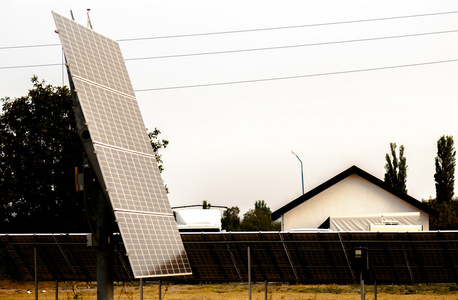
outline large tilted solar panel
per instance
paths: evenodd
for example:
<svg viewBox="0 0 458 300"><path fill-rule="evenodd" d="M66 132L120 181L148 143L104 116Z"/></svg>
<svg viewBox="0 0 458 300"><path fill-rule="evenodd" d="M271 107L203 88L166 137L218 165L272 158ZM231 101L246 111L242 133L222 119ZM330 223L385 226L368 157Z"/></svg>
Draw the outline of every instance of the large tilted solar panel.
<svg viewBox="0 0 458 300"><path fill-rule="evenodd" d="M135 278L151 277L167 275L190 274L191 270L175 222L171 222L173 215L158 168L155 158L118 43L53 12L57 29L63 46L68 68L91 138L97 159L103 178L97 178L106 186L110 202L115 214L133 271ZM169 229L162 231L155 226L159 223L168 223ZM138 214L143 216L127 218L124 214ZM149 246L139 250L136 243ZM134 239L129 236L133 231L136 235ZM149 222L139 224L140 219ZM167 244L160 244L163 240Z"/></svg>

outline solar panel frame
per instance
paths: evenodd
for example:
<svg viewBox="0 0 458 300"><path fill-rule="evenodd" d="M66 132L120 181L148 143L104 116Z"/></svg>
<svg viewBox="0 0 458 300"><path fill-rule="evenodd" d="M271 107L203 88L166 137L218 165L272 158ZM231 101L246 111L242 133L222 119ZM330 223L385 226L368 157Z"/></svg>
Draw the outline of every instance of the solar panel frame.
<svg viewBox="0 0 458 300"><path fill-rule="evenodd" d="M135 278L141 278L190 274L191 270L184 247L180 239L176 223L171 221L173 215L159 170L125 64L118 43L53 12L55 22L64 50L70 76L69 80L73 86L92 142L92 148L86 150L91 162L96 165L98 180L110 202L125 244ZM160 230L165 219L168 229L154 235L154 230ZM140 226L147 228L143 231L134 229ZM135 238L129 237L130 232L136 232ZM159 242L173 242L168 245L163 245ZM170 235L170 240L165 239L165 234ZM128 218L133 214L139 214L133 218ZM147 235L137 235L141 232Z"/></svg>

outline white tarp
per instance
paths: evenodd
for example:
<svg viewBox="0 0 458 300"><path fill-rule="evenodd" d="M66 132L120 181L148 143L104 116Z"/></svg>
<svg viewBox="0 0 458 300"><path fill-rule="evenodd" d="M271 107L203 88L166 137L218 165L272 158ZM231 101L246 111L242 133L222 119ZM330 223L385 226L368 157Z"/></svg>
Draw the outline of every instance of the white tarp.
<svg viewBox="0 0 458 300"><path fill-rule="evenodd" d="M387 213L373 214L351 215L330 215L330 230L339 231L371 231L371 225L378 225L377 228L382 228L382 226L393 226L393 228L400 228L400 231L408 231L401 228L415 228L411 225L419 225L421 229L420 212L407 212L403 213Z"/></svg>

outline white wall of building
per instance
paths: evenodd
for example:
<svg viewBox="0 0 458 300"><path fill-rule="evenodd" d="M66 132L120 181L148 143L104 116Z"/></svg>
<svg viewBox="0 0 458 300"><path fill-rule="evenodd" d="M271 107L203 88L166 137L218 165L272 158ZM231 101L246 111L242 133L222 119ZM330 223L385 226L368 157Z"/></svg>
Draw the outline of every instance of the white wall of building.
<svg viewBox="0 0 458 300"><path fill-rule="evenodd" d="M310 228L316 228L332 215L353 214L367 214L384 213L407 212L418 212L419 209L357 175L353 174L339 182L282 215L282 230L289 231L293 229ZM423 230L429 230L429 217L427 213L420 211L420 222L423 226Z"/></svg>

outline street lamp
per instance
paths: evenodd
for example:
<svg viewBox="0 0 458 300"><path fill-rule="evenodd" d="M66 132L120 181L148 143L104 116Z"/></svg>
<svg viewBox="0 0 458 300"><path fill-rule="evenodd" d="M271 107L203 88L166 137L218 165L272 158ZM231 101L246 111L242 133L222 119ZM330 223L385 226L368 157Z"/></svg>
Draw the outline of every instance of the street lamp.
<svg viewBox="0 0 458 300"><path fill-rule="evenodd" d="M292 154L295 155L300 162L301 166L301 174L302 190L302 194L304 194L304 185L303 170L303 164L301 160L298 156L294 151L291 151Z"/></svg>

